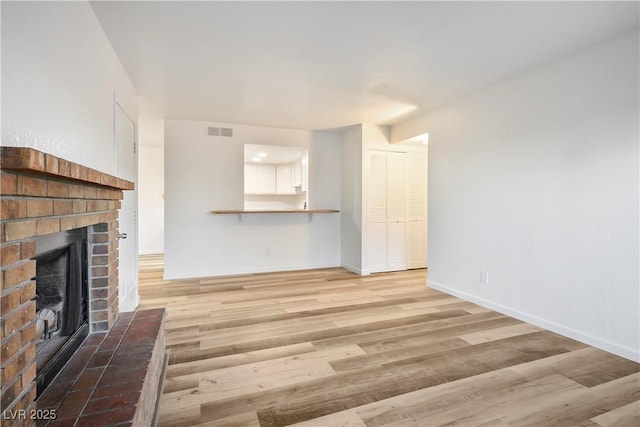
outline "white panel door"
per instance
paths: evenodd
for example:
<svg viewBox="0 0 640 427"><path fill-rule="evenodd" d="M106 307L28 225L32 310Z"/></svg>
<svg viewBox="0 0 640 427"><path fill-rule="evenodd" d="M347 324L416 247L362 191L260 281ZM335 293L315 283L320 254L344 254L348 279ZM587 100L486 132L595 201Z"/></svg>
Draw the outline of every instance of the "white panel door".
<svg viewBox="0 0 640 427"><path fill-rule="evenodd" d="M370 156L370 172L369 185L370 195L369 212L370 222L374 223L387 222L388 216L387 187L387 158L385 153L379 154L373 152Z"/></svg>
<svg viewBox="0 0 640 427"><path fill-rule="evenodd" d="M386 271L392 271L407 270L406 242L406 222L389 222L388 227L387 262L388 266Z"/></svg>
<svg viewBox="0 0 640 427"><path fill-rule="evenodd" d="M407 157L405 153L388 153L387 178L388 206L388 217L390 222L405 222L407 215Z"/></svg>
<svg viewBox="0 0 640 427"><path fill-rule="evenodd" d="M388 241L387 237L388 231L387 168L387 158L386 153L370 153L370 160L369 189L370 190L369 213L369 270L373 272L387 271L387 251Z"/></svg>
<svg viewBox="0 0 640 427"><path fill-rule="evenodd" d="M276 191L276 172L275 165L258 165L258 193L265 194L274 194Z"/></svg>
<svg viewBox="0 0 640 427"><path fill-rule="evenodd" d="M118 214L120 239L118 245L119 308L120 312L134 311L139 302L138 287L138 266L137 229L137 188L132 191L123 191L124 197ZM116 175L121 178L137 182L137 161L135 124L116 101L114 108L114 119L116 155Z"/></svg>
<svg viewBox="0 0 640 427"><path fill-rule="evenodd" d="M426 268L426 223L423 221L411 221L407 223L407 266L409 269L420 268Z"/></svg>
<svg viewBox="0 0 640 427"><path fill-rule="evenodd" d="M427 157L426 153L412 153L408 154L407 165L408 174L407 195L407 248L408 268L426 268L427 264L427 229L426 225L427 217Z"/></svg>
<svg viewBox="0 0 640 427"><path fill-rule="evenodd" d="M388 271L407 270L406 226L407 212L407 155L404 153L388 153L387 176L388 210L388 242L387 246L388 256Z"/></svg>
<svg viewBox="0 0 640 427"><path fill-rule="evenodd" d="M406 153L392 153L371 151L369 158L369 192L370 196L369 209L369 271L375 272L403 270L407 268L407 248L406 231L407 209L407 163Z"/></svg>
<svg viewBox="0 0 640 427"><path fill-rule="evenodd" d="M379 272L388 271L388 224L385 222L380 222L378 223L371 223L369 227L370 234L369 237L369 258L370 266L369 270L374 273Z"/></svg>

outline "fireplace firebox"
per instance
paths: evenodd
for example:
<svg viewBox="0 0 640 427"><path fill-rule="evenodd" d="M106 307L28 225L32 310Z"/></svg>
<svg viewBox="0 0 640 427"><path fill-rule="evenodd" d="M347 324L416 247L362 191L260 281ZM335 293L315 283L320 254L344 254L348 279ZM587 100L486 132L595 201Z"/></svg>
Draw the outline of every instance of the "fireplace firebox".
<svg viewBox="0 0 640 427"><path fill-rule="evenodd" d="M37 394L39 396L89 334L88 317L88 291L87 228L81 228L42 236L36 237L36 297L36 372Z"/></svg>

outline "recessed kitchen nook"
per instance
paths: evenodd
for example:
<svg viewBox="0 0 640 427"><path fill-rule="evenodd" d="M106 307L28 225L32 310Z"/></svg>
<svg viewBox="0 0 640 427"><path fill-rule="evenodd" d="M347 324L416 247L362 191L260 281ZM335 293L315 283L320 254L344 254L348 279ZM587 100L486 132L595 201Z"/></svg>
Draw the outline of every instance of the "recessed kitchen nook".
<svg viewBox="0 0 640 427"><path fill-rule="evenodd" d="M244 210L303 210L308 208L308 149L301 147L294 147L270 145L244 144Z"/></svg>

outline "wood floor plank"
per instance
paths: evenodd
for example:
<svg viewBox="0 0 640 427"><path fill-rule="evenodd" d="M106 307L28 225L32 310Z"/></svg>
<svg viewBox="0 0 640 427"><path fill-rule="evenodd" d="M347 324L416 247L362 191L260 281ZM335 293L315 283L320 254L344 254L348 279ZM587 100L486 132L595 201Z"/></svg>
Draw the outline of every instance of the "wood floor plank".
<svg viewBox="0 0 640 427"><path fill-rule="evenodd" d="M637 426L640 422L640 365L586 345L426 287L426 270L416 270L359 276L339 268L179 280L164 280L162 256L141 257L140 272L141 307L165 307L167 311L166 344L170 360L159 408L159 426L214 426L271 427L293 425L312 427L350 426L355 427L372 426L428 427L446 425L481 426Z"/></svg>
<svg viewBox="0 0 640 427"><path fill-rule="evenodd" d="M374 367L391 362L404 360L421 356L426 356L468 346L469 344L457 338L448 338L450 339L434 340L427 344L421 344L389 351L370 353L331 363L331 365L338 373L354 372L367 367Z"/></svg>
<svg viewBox="0 0 640 427"><path fill-rule="evenodd" d="M374 401L468 377L474 376L566 351L557 347L558 338L546 331L535 337L521 336L443 352L435 355L424 356L382 364L372 379L372 373L361 371L341 375L340 377L324 379L308 383L305 388L294 395L288 395L278 405L257 412L262 426L280 426L302 421L311 415L317 417L348 408L354 408Z"/></svg>
<svg viewBox="0 0 640 427"><path fill-rule="evenodd" d="M527 324L520 324L476 332L468 334L460 335L459 338L470 344L475 344L492 341L509 337L541 331L540 328Z"/></svg>
<svg viewBox="0 0 640 427"><path fill-rule="evenodd" d="M209 420L204 420L200 422L196 421L196 423L190 425L201 427L261 427L255 411L246 412L221 419Z"/></svg>
<svg viewBox="0 0 640 427"><path fill-rule="evenodd" d="M354 303L344 306L304 310L298 310L291 312L287 312L281 308L265 311L246 313L242 316L228 316L217 311L212 313L211 317L218 320L205 323L199 326L200 331L204 331L271 322L282 320L309 318L313 317L316 320L322 319L334 321L343 319L353 319L365 315L374 315L391 310L395 312L399 311L393 301L384 300L368 303ZM412 301L409 299L403 299L400 301Z"/></svg>
<svg viewBox="0 0 640 427"><path fill-rule="evenodd" d="M300 304L295 307L285 309L285 311L292 313L302 311L323 309L330 308L334 308L350 306L354 303L364 304L369 303L381 302L385 301L382 297L371 295L364 296L360 295L352 297L351 299L347 298L339 300L317 301L319 300L312 301L304 304Z"/></svg>
<svg viewBox="0 0 640 427"><path fill-rule="evenodd" d="M166 376L168 378L178 377L203 372L211 371L224 368L274 359L282 357L301 354L316 351L316 348L308 342L288 346L278 347L218 357L214 358L176 364L168 366Z"/></svg>
<svg viewBox="0 0 640 427"><path fill-rule="evenodd" d="M474 377L442 384L433 388L421 389L415 392L371 404L355 410L369 427L375 427L393 425L457 425L472 426L486 424L523 405L533 396L567 390L580 390L581 386L559 375L547 377L531 383L523 383L518 375L508 368Z"/></svg>
<svg viewBox="0 0 640 427"><path fill-rule="evenodd" d="M314 341L315 347L325 347L335 345L341 345L347 343L356 343L365 348L366 346L381 343L382 348L386 348L385 343L397 342L401 340L405 337L413 338L417 335L424 334L435 333L439 331L444 332L449 328L458 325L470 324L482 321L486 319L505 319L505 317L493 312L474 315L460 311L455 312L450 312L448 316L440 319L428 318L421 322L375 329L371 331L355 332L351 334L338 336Z"/></svg>
<svg viewBox="0 0 640 427"><path fill-rule="evenodd" d="M164 392L161 399L161 403L158 409L158 417L160 425L174 426L189 425L195 420L199 419L201 414L201 405L203 401L196 386L195 388L171 392Z"/></svg>
<svg viewBox="0 0 640 427"><path fill-rule="evenodd" d="M245 336L245 341L224 345L218 342L213 338L207 340L207 347L202 349L203 351L210 350L214 353L228 354L238 352L253 351L261 349L293 344L303 342L313 342L323 340L328 338L343 337L364 332L369 332L399 326L405 324L419 323L438 320L458 316L463 316L468 314L462 311L455 311L451 312L444 312L434 313L412 316L400 319L394 319L347 327L338 327L334 325L332 327L320 328L316 325L312 328L305 324L305 330L289 330L281 335L272 337L254 336L252 341L250 336ZM231 341L230 337L226 338ZM218 344L222 345L215 347Z"/></svg>
<svg viewBox="0 0 640 427"><path fill-rule="evenodd" d="M401 309L397 307L397 309L383 314L379 313L370 315L365 314L348 320L337 320L333 322L340 327L360 325L382 320L401 319L407 317L429 313L437 313L442 311L436 307L413 309L411 310Z"/></svg>
<svg viewBox="0 0 640 427"><path fill-rule="evenodd" d="M365 424L354 410L349 410L331 414L325 416L290 425L294 427L311 427L328 426L351 427L367 427Z"/></svg>
<svg viewBox="0 0 640 427"><path fill-rule="evenodd" d="M639 365L633 362L592 347L585 347L572 352L571 357L552 361L552 363L545 363L538 365L533 364L516 367L514 369L520 372L528 378L534 378L555 373L559 373L587 387L591 387L635 373L640 371Z"/></svg>
<svg viewBox="0 0 640 427"><path fill-rule="evenodd" d="M640 401L636 400L627 404L614 409L592 418L595 423L602 427L612 427L635 426L640 426Z"/></svg>
<svg viewBox="0 0 640 427"><path fill-rule="evenodd" d="M514 319L504 317L490 318L487 320L480 320L489 316L466 316L452 319L460 322L449 322L446 327L439 327L434 322L430 324L425 324L426 329L416 327L412 328L410 332L405 332L401 334L391 335L387 331L383 331L379 334L369 334L366 339L362 339L357 343L368 353L378 353L415 346L417 344L428 344L446 339L456 339L461 340L461 336L479 331L488 332L501 327L518 324Z"/></svg>
<svg viewBox="0 0 640 427"><path fill-rule="evenodd" d="M204 374L194 374L195 378L200 379L199 391L208 395L209 401L213 401L264 390L272 389L286 385L294 385L314 379L330 376L336 373L331 367L329 362L364 353L358 346L349 346L335 349L311 352L253 363L215 370Z"/></svg>
<svg viewBox="0 0 640 427"><path fill-rule="evenodd" d="M590 388L575 391L555 393L551 396L547 395L533 397L529 402L530 406L520 408L519 412L508 415L506 419L509 424L516 426L526 426L577 425L584 422L589 422L593 418L638 400L639 398L638 388L640 384L640 374L634 374Z"/></svg>

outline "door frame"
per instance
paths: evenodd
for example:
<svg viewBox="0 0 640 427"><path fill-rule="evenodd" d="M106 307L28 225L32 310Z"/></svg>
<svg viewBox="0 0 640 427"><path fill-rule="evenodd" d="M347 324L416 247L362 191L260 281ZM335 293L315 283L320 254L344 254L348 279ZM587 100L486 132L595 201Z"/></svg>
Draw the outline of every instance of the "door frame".
<svg viewBox="0 0 640 427"><path fill-rule="evenodd" d="M119 250L118 269L118 286L119 312L133 311L138 306L140 301L138 287L138 261L137 257L138 249L138 199L137 195L138 153L138 127L137 123L118 100L114 91L113 104L113 139L115 176L134 181L134 189L125 191L118 214L118 233L127 233L127 244L132 244L135 258L127 261L122 255L123 251ZM133 127L133 177L120 176L121 163L119 157L117 118L119 111L129 120ZM122 217L128 210L133 217L133 229L122 230ZM122 281L127 277L132 277L132 282L130 287Z"/></svg>

